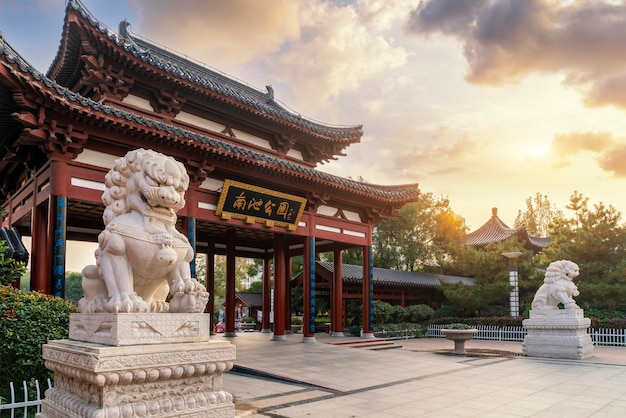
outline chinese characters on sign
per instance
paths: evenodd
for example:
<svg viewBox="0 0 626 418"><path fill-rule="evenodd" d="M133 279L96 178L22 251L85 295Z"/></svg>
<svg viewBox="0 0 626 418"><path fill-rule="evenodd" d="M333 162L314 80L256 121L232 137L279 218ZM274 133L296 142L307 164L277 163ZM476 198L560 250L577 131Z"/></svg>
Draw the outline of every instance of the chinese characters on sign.
<svg viewBox="0 0 626 418"><path fill-rule="evenodd" d="M295 231L305 207L306 199L304 198L275 191L229 180L225 180L215 214L224 218L234 218L243 219L249 222L257 222L264 223L268 226L282 226Z"/></svg>

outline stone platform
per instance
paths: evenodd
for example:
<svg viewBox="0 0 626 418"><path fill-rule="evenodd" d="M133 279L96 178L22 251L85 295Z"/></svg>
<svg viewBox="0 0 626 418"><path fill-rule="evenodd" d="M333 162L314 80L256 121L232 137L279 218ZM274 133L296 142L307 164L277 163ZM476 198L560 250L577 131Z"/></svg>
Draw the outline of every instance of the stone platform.
<svg viewBox="0 0 626 418"><path fill-rule="evenodd" d="M593 343L587 331L590 325L590 319L584 317L584 311L580 309L545 309L541 310L530 310L529 317L522 322L527 331L523 344L523 352L528 356L570 359L584 359L593 356Z"/></svg>
<svg viewBox="0 0 626 418"><path fill-rule="evenodd" d="M71 314L70 319L69 339L117 346L143 344L159 344L173 342L180 343L209 341L210 329L209 315L201 313L94 313L92 314Z"/></svg>
<svg viewBox="0 0 626 418"><path fill-rule="evenodd" d="M127 417L175 417L180 418L235 417L235 410L232 395L222 390L223 373L231 369L235 358L235 346L226 340L209 341L208 314L138 314L79 314L72 317L70 336L77 339L50 341L42 347L46 367L54 372L54 387L47 390L38 418Z"/></svg>

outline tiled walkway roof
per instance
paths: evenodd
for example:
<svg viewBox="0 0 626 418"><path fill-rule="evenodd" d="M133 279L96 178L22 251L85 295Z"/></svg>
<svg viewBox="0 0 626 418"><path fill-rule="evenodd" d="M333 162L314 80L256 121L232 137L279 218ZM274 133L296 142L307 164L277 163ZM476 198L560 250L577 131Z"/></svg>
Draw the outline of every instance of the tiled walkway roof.
<svg viewBox="0 0 626 418"><path fill-rule="evenodd" d="M442 282L449 283L462 283L466 285L474 285L474 279L465 277L426 273L402 271L373 267L373 277L374 285L414 287L439 287ZM363 270L361 265L342 264L342 274L344 283L360 284L362 281ZM316 261L316 264L332 273L334 272L334 266L332 262L328 262Z"/></svg>

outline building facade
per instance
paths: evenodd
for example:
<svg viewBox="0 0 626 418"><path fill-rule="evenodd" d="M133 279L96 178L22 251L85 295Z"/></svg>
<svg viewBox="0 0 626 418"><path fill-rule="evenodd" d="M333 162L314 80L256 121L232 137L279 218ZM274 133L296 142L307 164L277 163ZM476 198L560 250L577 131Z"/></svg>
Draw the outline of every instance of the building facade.
<svg viewBox="0 0 626 418"><path fill-rule="evenodd" d="M264 306L269 306L272 280L274 300L274 339L283 339L290 320L289 299L290 257L304 256L304 288L315 292L314 253L332 251L339 261L343 250L354 247L363 250L363 307L365 335L371 334L372 272L371 236L374 225L407 203L419 199L418 184L390 186L373 185L327 174L316 169L319 163L340 157L346 148L361 141L362 126L337 127L314 122L288 110L275 99L271 86L260 91L130 34L124 21L116 32L103 25L77 0L68 0L59 52L45 75L33 67L0 37L0 201L8 213L2 225L31 237L31 288L55 295L63 296L67 240L95 242L102 227L104 177L115 160L135 148L149 148L173 157L185 165L191 180L184 207L178 214L178 227L185 232L197 253L207 253L207 286L212 295L214 284L212 255L221 254L227 257L226 311L235 312L235 256L264 260ZM313 338L314 299L305 291L304 337ZM334 304L341 306L341 279L334 285ZM227 315L226 332L234 335L234 315ZM269 329L269 316L263 318L263 329ZM342 331L341 323L332 323L333 330Z"/></svg>

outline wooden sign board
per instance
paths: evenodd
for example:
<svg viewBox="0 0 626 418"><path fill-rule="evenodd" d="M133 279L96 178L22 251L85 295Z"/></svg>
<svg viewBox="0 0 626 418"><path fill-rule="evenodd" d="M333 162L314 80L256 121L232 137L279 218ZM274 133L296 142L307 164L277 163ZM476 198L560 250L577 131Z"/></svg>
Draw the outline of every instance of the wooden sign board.
<svg viewBox="0 0 626 418"><path fill-rule="evenodd" d="M234 218L244 220L249 223L262 223L269 227L276 226L284 227L291 231L296 229L304 211L307 199L297 196L287 194L230 180L225 180L217 206L216 214L224 219Z"/></svg>

